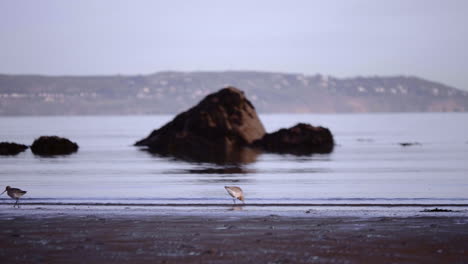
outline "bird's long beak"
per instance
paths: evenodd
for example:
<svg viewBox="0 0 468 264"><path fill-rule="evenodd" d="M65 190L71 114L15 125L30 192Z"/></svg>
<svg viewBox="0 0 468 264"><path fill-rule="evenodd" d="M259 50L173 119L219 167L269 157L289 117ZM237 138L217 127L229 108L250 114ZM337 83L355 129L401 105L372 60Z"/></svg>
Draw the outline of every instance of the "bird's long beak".
<svg viewBox="0 0 468 264"><path fill-rule="evenodd" d="M5 189L0 195L1 195L7 191Z"/></svg>

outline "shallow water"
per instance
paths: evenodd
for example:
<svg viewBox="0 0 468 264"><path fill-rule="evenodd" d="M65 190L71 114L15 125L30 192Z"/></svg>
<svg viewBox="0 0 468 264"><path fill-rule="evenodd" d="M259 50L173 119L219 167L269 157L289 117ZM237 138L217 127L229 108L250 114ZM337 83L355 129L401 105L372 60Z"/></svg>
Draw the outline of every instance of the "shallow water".
<svg viewBox="0 0 468 264"><path fill-rule="evenodd" d="M74 155L48 158L34 156L29 150L14 157L0 157L0 185L18 187L28 191L23 202L50 204L58 203L127 204L216 204L233 203L222 186L229 185L240 185L246 194L247 203L266 204L365 204L369 203L388 204L468 204L468 113L427 113L421 114L306 114L260 115L268 132L302 122L329 127L334 135L337 146L332 154L303 156L268 154L257 155L255 162L239 165L220 165L205 163L195 163L152 155L131 145L168 121L174 116L150 116L0 117L0 141L12 141L29 145L40 135L57 135L66 137L80 144L80 150ZM401 147L400 142L417 142L421 145ZM4 194L0 203L11 203Z"/></svg>

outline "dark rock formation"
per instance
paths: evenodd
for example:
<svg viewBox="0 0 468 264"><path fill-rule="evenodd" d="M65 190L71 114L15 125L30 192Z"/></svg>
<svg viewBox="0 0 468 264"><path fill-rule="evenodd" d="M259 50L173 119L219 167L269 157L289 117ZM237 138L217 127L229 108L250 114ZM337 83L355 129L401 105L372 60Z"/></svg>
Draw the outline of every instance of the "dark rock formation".
<svg viewBox="0 0 468 264"><path fill-rule="evenodd" d="M28 146L21 144L14 143L8 142L0 142L0 155L16 155L24 151L28 148Z"/></svg>
<svg viewBox="0 0 468 264"><path fill-rule="evenodd" d="M34 154L39 155L47 156L52 155L63 155L70 154L76 152L79 148L77 144L73 142L68 139L55 136L42 136L35 140L31 146L31 150Z"/></svg>
<svg viewBox="0 0 468 264"><path fill-rule="evenodd" d="M281 129L273 133L264 135L261 139L257 140L253 143L253 146L269 152L283 153L287 153L299 155L305 155L315 153L331 153L334 147L334 139L329 129L321 127L315 127L308 124L300 123L293 127L286 129Z"/></svg>
<svg viewBox="0 0 468 264"><path fill-rule="evenodd" d="M238 154L245 151L243 148L247 146L257 139L262 137L265 133L264 127L258 117L254 107L251 103L245 96L243 92L233 87L227 87L204 98L199 104L185 112L178 115L170 122L159 129L153 131L148 137L137 142L135 146L145 146L149 148L151 152L185 158L198 161L212 161L217 162L230 161L234 161L242 155Z"/></svg>
<svg viewBox="0 0 468 264"><path fill-rule="evenodd" d="M257 115L254 107L241 91L231 86L209 95L194 107L178 115L170 122L159 129L155 130L147 137L134 144L138 146L145 146L149 152L164 156L170 156L194 161L224 163L246 163L255 161L257 155L262 151L297 154L299 155L315 153L328 153L332 151L334 146L333 136L328 129L321 127L315 127L305 124L299 124L289 129L283 129L271 134L266 134L263 126Z"/></svg>

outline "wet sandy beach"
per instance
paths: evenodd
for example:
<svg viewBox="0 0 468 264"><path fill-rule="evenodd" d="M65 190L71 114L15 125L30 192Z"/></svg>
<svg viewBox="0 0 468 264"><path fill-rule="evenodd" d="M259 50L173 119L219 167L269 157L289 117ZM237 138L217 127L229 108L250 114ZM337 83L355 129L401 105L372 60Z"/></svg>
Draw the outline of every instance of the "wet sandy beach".
<svg viewBox="0 0 468 264"><path fill-rule="evenodd" d="M468 218L466 212L455 214L422 213L411 216L394 216L373 214L369 217L357 217L349 214L329 213L273 214L269 213L249 214L238 212L207 214L200 213L142 212L137 210L125 213L90 210L76 210L72 213L50 210L14 210L2 208L0 215L0 258L2 263L187 263L468 263Z"/></svg>

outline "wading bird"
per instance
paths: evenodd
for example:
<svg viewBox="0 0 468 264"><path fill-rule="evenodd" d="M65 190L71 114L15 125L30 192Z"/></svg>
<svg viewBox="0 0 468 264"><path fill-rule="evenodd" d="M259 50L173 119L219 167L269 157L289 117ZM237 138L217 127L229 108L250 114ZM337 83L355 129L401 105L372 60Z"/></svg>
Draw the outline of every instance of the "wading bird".
<svg viewBox="0 0 468 264"><path fill-rule="evenodd" d="M244 196L243 192L241 188L236 186L226 186L224 187L229 194L229 195L233 197L233 201L235 205L236 203L236 199L238 199L244 203Z"/></svg>
<svg viewBox="0 0 468 264"><path fill-rule="evenodd" d="M16 202L13 207L13 208L17 206L19 209L19 198L26 194L26 191L24 191L20 189L16 188L12 188L9 186L7 186L4 192L3 191L0 195L6 192L7 192L7 195L11 197L11 198L16 200Z"/></svg>

